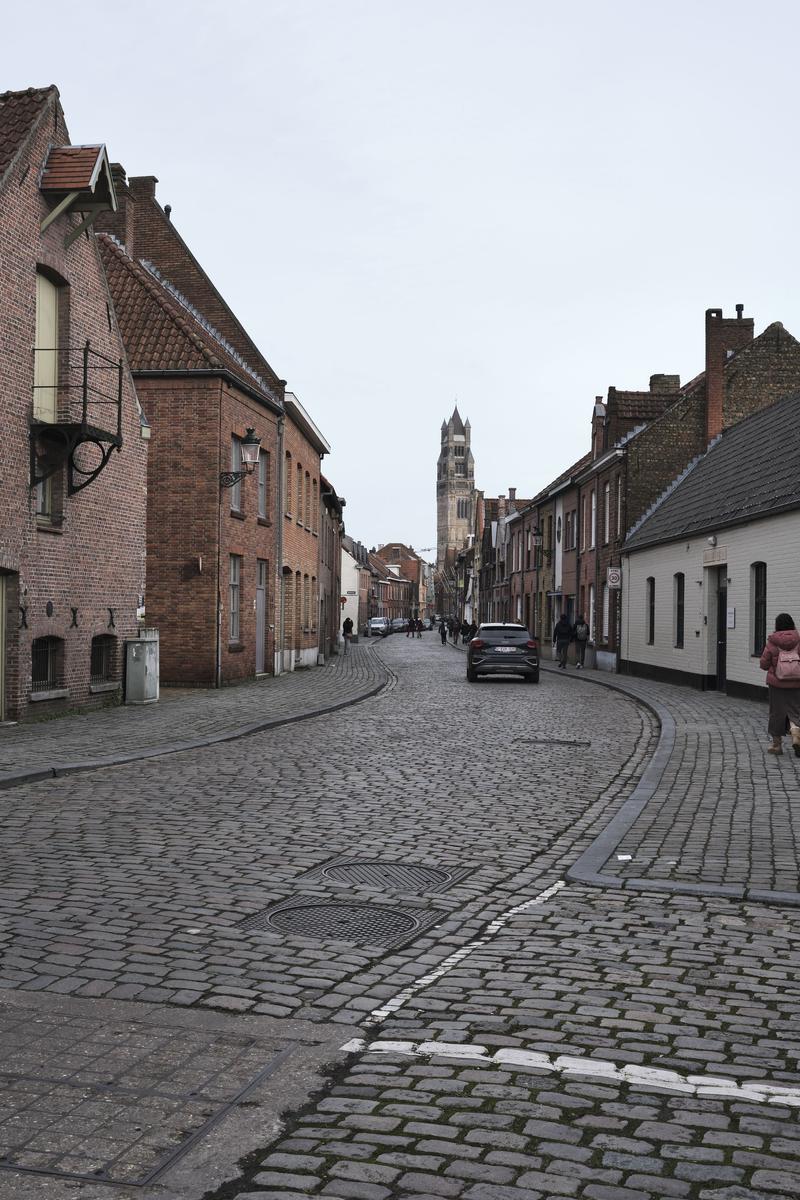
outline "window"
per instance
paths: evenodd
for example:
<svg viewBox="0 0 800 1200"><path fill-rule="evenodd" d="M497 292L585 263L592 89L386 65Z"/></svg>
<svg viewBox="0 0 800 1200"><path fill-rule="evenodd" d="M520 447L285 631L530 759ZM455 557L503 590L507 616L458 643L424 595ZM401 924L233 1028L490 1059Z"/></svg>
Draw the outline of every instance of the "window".
<svg viewBox="0 0 800 1200"><path fill-rule="evenodd" d="M242 456L240 439L236 436L232 436L231 441L231 472L242 471ZM242 482L239 478L229 490L230 494L230 508L235 511L241 511L242 489Z"/></svg>
<svg viewBox="0 0 800 1200"><path fill-rule="evenodd" d="M459 476L466 476L466 467L464 461L460 461L455 463L455 474Z"/></svg>
<svg viewBox="0 0 800 1200"><path fill-rule="evenodd" d="M457 458L461 458L465 457L465 445L455 445L454 450L454 456Z"/></svg>
<svg viewBox="0 0 800 1200"><path fill-rule="evenodd" d="M617 474L616 479L616 535L619 539L621 535L622 495L622 483L621 474Z"/></svg>
<svg viewBox="0 0 800 1200"><path fill-rule="evenodd" d="M36 273L36 301L34 367L33 413L35 420L52 423L57 420L59 320L59 289L53 281L41 272Z"/></svg>
<svg viewBox="0 0 800 1200"><path fill-rule="evenodd" d="M674 648L684 648L684 618L685 596L685 576L683 572L675 574L673 578L674 600Z"/></svg>
<svg viewBox="0 0 800 1200"><path fill-rule="evenodd" d="M581 539L581 549L586 550L586 538L588 525L587 516L587 510L588 500L585 495L582 499Z"/></svg>
<svg viewBox="0 0 800 1200"><path fill-rule="evenodd" d="M109 635L100 635L92 638L90 661L90 683L96 685L112 681L114 676L116 641L116 637Z"/></svg>
<svg viewBox="0 0 800 1200"><path fill-rule="evenodd" d="M310 627L310 580L308 575L303 576L303 603L302 622L304 631L307 632Z"/></svg>
<svg viewBox="0 0 800 1200"><path fill-rule="evenodd" d="M317 616L319 604L318 582L315 576L311 578L311 605L310 622L312 631L316 631L317 627Z"/></svg>
<svg viewBox="0 0 800 1200"><path fill-rule="evenodd" d="M61 662L62 640L54 637L41 637L33 640L31 651L31 676L32 692L50 691L58 687Z"/></svg>
<svg viewBox="0 0 800 1200"><path fill-rule="evenodd" d="M302 465L298 462L296 476L296 519L298 524L303 524L303 472Z"/></svg>
<svg viewBox="0 0 800 1200"><path fill-rule="evenodd" d="M319 492L317 480L315 478L312 482L312 531L317 534L319 526Z"/></svg>
<svg viewBox="0 0 800 1200"><path fill-rule="evenodd" d="M603 540L604 544L608 544L610 537L610 483L606 482L604 486L604 492L603 533Z"/></svg>
<svg viewBox="0 0 800 1200"><path fill-rule="evenodd" d="M590 540L589 549L595 548L596 542L597 514L597 499L596 490L592 488L591 495L591 507L590 530Z"/></svg>
<svg viewBox="0 0 800 1200"><path fill-rule="evenodd" d="M230 555L229 611L229 640L237 643L240 639L240 598L241 576L241 556L235 555Z"/></svg>
<svg viewBox="0 0 800 1200"><path fill-rule="evenodd" d="M287 451L285 457L284 488L284 507L285 515L291 516L292 510L291 500L292 478L292 463L291 454Z"/></svg>
<svg viewBox="0 0 800 1200"><path fill-rule="evenodd" d="M305 472L305 526L310 529L312 524L313 519L311 505L311 481L309 472Z"/></svg>
<svg viewBox="0 0 800 1200"><path fill-rule="evenodd" d="M602 640L607 643L609 639L610 612L609 591L607 584L602 584Z"/></svg>
<svg viewBox="0 0 800 1200"><path fill-rule="evenodd" d="M269 467L269 452L261 450L259 454L258 471L258 517L263 520L268 518Z"/></svg>
<svg viewBox="0 0 800 1200"><path fill-rule="evenodd" d="M751 565L751 595L752 629L753 633L752 642L752 655L761 655L766 643L767 634L766 617L767 595L767 567L765 562L756 562Z"/></svg>
<svg viewBox="0 0 800 1200"><path fill-rule="evenodd" d="M647 644L654 645L655 621L655 581L654 577L648 577L646 583L646 604L647 608L646 617L646 625L647 623L646 636Z"/></svg>
<svg viewBox="0 0 800 1200"><path fill-rule="evenodd" d="M594 584L589 584L588 592L589 602L588 622L590 631L590 637L594 638L595 634L595 589Z"/></svg>
<svg viewBox="0 0 800 1200"><path fill-rule="evenodd" d="M48 524L52 522L52 485L53 481L52 476L48 476L47 478L37 483L35 490L36 512L37 521L43 524Z"/></svg>

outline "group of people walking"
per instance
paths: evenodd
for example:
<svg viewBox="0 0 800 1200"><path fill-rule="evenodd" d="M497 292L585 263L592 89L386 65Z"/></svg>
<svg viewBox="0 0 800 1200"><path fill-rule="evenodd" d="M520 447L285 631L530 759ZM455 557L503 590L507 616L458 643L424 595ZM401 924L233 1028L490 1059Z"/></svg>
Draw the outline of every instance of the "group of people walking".
<svg viewBox="0 0 800 1200"><path fill-rule="evenodd" d="M559 669L566 669L569 647L573 641L576 646L576 669L581 669L585 667L585 656L590 634L589 626L582 613L574 624L570 622L569 618L566 614L562 614L554 626L552 641L555 648Z"/></svg>

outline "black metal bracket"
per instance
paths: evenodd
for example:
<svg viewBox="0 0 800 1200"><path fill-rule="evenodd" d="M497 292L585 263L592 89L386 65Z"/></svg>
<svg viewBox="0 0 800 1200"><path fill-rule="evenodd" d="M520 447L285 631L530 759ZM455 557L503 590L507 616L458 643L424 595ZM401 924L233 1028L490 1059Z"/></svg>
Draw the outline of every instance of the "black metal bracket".
<svg viewBox="0 0 800 1200"><path fill-rule="evenodd" d="M82 490L94 481L106 466L114 450L121 451L122 437L79 423L32 423L30 438L30 485L33 489L60 470L64 463L68 463L68 494L72 495ZM85 470L75 461L75 456L80 447L87 444L95 445L100 453L100 463L91 470Z"/></svg>
<svg viewBox="0 0 800 1200"><path fill-rule="evenodd" d="M247 470L242 470L238 471L221 472L219 476L220 488L226 488L231 487L252 473Z"/></svg>

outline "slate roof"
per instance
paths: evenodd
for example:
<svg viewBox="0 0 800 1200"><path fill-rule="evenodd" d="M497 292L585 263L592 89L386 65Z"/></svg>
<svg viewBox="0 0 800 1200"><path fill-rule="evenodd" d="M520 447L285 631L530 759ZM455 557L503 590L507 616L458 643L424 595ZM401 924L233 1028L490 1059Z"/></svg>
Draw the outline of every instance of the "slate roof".
<svg viewBox="0 0 800 1200"><path fill-rule="evenodd" d="M24 144L42 110L53 97L58 98L58 92L54 84L44 88L30 88L23 91L10 91L0 94L0 181L17 154Z"/></svg>
<svg viewBox="0 0 800 1200"><path fill-rule="evenodd" d="M269 393L209 325L198 320L159 279L130 257L112 235L99 233L97 239L131 371L186 371L215 369L228 372L250 391L257 391L274 406L275 402Z"/></svg>
<svg viewBox="0 0 800 1200"><path fill-rule="evenodd" d="M628 536L624 549L632 551L751 521L764 516L800 508L800 393L795 393L752 415L726 430L712 444L662 496Z"/></svg>
<svg viewBox="0 0 800 1200"><path fill-rule="evenodd" d="M572 475L576 474L592 461L592 453L588 452L546 486L530 500L521 502L526 506L529 507L548 499L551 492L570 479Z"/></svg>

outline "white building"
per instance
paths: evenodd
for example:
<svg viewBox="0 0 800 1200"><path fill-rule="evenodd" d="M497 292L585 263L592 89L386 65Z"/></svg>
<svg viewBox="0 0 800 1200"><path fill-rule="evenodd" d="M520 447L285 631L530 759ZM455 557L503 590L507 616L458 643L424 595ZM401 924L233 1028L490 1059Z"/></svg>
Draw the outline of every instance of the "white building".
<svg viewBox="0 0 800 1200"><path fill-rule="evenodd" d="M722 433L657 502L627 536L623 560L622 671L740 695L764 696L765 677L757 662L778 612L791 612L800 627L800 396L795 394L751 416Z"/></svg>

